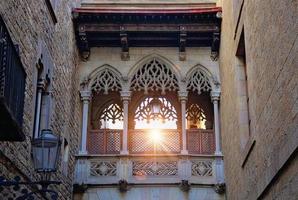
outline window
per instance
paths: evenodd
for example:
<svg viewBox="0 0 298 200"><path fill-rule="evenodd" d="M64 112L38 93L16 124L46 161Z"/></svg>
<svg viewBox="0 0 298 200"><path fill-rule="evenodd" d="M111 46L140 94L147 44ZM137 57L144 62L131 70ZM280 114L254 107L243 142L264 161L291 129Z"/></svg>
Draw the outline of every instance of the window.
<svg viewBox="0 0 298 200"><path fill-rule="evenodd" d="M34 126L34 132L33 137L38 137L42 129L48 129L50 126L50 122L52 106L51 85L52 78L51 77L53 64L45 45L43 45L41 52L42 50L42 52L39 60L36 66L38 71L37 75L36 92L35 115Z"/></svg>
<svg viewBox="0 0 298 200"><path fill-rule="evenodd" d="M236 53L236 72L238 78L237 80L239 104L239 124L240 140L242 151L242 167L244 166L247 159L254 146L255 142L251 134L251 127L250 108L248 84L249 83L247 67L246 60L247 57L245 47L245 33L243 27L239 40L238 47Z"/></svg>
<svg viewBox="0 0 298 200"><path fill-rule="evenodd" d="M240 136L241 141L241 145L243 148L246 144L250 135L250 124L249 103L248 84L247 75L246 54L245 48L244 29L243 29L241 33L237 50L236 54L236 58L237 66L236 66L238 81L238 89L239 101L240 109L239 118L240 128L241 138Z"/></svg>
<svg viewBox="0 0 298 200"><path fill-rule="evenodd" d="M7 29L1 17L0 18L0 123L0 130L1 134L0 136L0 140L17 141L21 141L25 139L25 138L21 130L23 119L24 98L26 74L23 67L19 57L17 49L13 43L10 37Z"/></svg>

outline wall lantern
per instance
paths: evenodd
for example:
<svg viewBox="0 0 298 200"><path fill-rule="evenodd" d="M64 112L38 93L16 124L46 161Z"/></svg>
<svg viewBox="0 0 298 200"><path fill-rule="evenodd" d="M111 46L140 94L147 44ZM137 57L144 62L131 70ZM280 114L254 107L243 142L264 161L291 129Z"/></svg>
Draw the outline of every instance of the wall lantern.
<svg viewBox="0 0 298 200"><path fill-rule="evenodd" d="M55 172L57 169L57 165L60 153L60 150L61 142L59 138L53 134L51 130L47 129L41 131L41 136L37 138L32 141L32 150L34 165L35 171L39 173L46 173Z"/></svg>
<svg viewBox="0 0 298 200"><path fill-rule="evenodd" d="M160 113L162 105L161 101L157 98L155 96L150 103L150 108L152 115L153 113L154 118L157 118Z"/></svg>
<svg viewBox="0 0 298 200"><path fill-rule="evenodd" d="M48 186L54 184L56 185L61 184L61 181L52 181L50 178L51 174L57 170L57 166L60 155L60 150L61 142L60 138L54 135L51 130L47 129L43 129L39 137L32 140L32 157L33 155L34 168L36 172L41 174L41 180L33 182L29 181L30 182L22 182L19 176L17 176L12 180L8 180L3 177L0 177L0 191L4 190L3 186L13 186L13 190L18 191L21 185L39 185L42 187L32 187L36 189L29 193L26 188L21 190L22 195L16 199L21 200L32 199L38 199L38 195L34 198L35 194L38 194L42 196L46 199L50 199L54 200L58 199L58 194L55 190L48 189Z"/></svg>

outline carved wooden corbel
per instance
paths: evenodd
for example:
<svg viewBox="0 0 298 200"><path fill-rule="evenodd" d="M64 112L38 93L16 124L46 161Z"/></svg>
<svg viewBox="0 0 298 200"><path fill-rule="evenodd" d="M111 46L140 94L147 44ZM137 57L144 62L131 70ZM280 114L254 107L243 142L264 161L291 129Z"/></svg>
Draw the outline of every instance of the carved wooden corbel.
<svg viewBox="0 0 298 200"><path fill-rule="evenodd" d="M186 59L186 36L187 38L186 28L183 26L180 27L179 43L179 60L181 61L185 61Z"/></svg>
<svg viewBox="0 0 298 200"><path fill-rule="evenodd" d="M85 29L85 26L84 25L80 25L79 28L79 35L78 33L79 38L77 39L79 39L78 44L81 56L84 61L85 61L89 58L90 54L90 49L87 36Z"/></svg>
<svg viewBox="0 0 298 200"><path fill-rule="evenodd" d="M220 37L220 33L218 32L214 32L213 35L212 39L211 52L211 56L210 56L213 61L216 61L218 58L219 53Z"/></svg>
<svg viewBox="0 0 298 200"><path fill-rule="evenodd" d="M130 59L129 53L128 38L126 31L125 33L125 28L121 26L120 28L120 32L121 48L122 48L121 55L121 60L126 61Z"/></svg>

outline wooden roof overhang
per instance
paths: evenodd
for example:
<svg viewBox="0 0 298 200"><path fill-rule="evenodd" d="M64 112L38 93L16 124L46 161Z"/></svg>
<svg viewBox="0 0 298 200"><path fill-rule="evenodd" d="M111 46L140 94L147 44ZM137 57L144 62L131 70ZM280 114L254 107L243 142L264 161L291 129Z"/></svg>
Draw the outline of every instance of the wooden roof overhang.
<svg viewBox="0 0 298 200"><path fill-rule="evenodd" d="M170 9L111 9L89 8L77 8L73 10L73 15L77 44L83 59L88 59L91 47L121 47L122 51L121 57L124 61L129 59L129 47L178 47L180 60L185 60L185 52L187 47L211 47L211 54L213 58L217 57L219 47L221 23L221 8L217 7L212 8Z"/></svg>

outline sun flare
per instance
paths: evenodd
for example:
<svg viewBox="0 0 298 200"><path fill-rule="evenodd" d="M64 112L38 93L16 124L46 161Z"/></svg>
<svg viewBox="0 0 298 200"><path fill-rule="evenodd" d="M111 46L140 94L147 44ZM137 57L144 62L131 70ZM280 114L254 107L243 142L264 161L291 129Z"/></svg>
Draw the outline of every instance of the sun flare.
<svg viewBox="0 0 298 200"><path fill-rule="evenodd" d="M151 141L155 143L156 144L157 144L161 143L163 139L161 131L158 129L153 129L152 131L151 129L150 136Z"/></svg>

